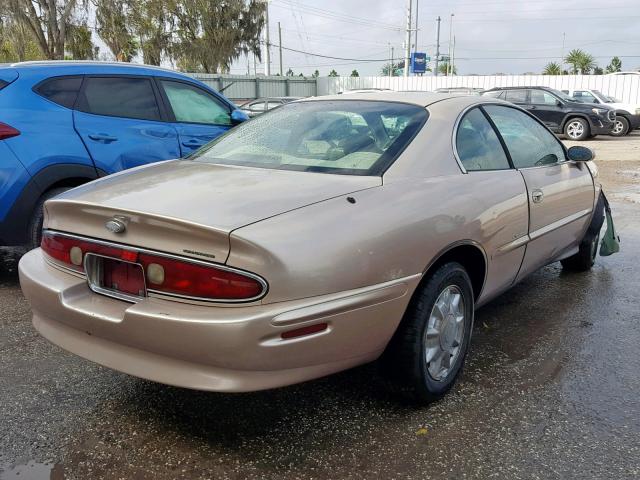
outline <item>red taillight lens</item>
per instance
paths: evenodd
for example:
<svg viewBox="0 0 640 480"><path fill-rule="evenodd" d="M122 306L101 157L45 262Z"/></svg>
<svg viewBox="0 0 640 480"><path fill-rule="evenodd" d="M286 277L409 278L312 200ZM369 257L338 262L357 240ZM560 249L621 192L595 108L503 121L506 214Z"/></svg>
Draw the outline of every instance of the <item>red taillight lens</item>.
<svg viewBox="0 0 640 480"><path fill-rule="evenodd" d="M146 252L139 252L135 248L113 246L44 231L41 244L42 250L53 259L66 267L84 273L84 256L88 253L96 254L129 262L140 264L144 270L148 290L159 293L208 300L237 301L255 299L265 292L265 284L252 276L235 271L230 271L224 268L179 258Z"/></svg>
<svg viewBox="0 0 640 480"><path fill-rule="evenodd" d="M0 140L2 140L20 135L20 131L6 124L0 122Z"/></svg>
<svg viewBox="0 0 640 480"><path fill-rule="evenodd" d="M263 285L255 279L241 274L204 265L145 253L141 253L139 260L149 277L148 267L153 264L159 266L164 270L163 280L161 284L148 283L149 290L170 294L202 298L215 298L231 300L247 299L257 297L262 293Z"/></svg>

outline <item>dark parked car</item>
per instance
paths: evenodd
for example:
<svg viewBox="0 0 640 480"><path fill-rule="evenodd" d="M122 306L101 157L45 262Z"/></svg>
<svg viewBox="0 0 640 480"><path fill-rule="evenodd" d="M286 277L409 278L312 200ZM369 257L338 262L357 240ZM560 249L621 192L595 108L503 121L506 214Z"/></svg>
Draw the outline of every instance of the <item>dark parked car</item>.
<svg viewBox="0 0 640 480"><path fill-rule="evenodd" d="M303 97L269 97L261 98L247 102L240 107L249 117L254 117L265 112L282 105L299 99Z"/></svg>
<svg viewBox="0 0 640 480"><path fill-rule="evenodd" d="M54 62L43 61L0 65L0 109L2 116L0 127L0 246L39 245L44 201L62 192L100 177L144 164L187 156L209 141L223 134L234 125L247 119L246 115L222 95L189 76L161 68L121 63L60 61Z"/></svg>
<svg viewBox="0 0 640 480"><path fill-rule="evenodd" d="M581 103L561 92L547 87L498 87L486 91L483 95L499 98L521 106L540 119L549 129L558 134L565 134L570 140L583 140L601 134L610 134L615 126L616 110L606 105L598 104Z"/></svg>

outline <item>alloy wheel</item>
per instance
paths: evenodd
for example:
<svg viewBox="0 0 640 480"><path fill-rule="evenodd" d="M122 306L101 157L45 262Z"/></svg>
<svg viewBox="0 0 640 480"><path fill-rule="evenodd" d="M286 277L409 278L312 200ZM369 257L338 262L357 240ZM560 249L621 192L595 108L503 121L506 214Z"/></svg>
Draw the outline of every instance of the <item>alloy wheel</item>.
<svg viewBox="0 0 640 480"><path fill-rule="evenodd" d="M441 292L434 305L430 314L424 340L425 350L425 358L429 374L435 381L441 381L445 379L453 367L461 352L461 346L465 332L465 308L464 299L461 291L456 285L449 285Z"/></svg>
<svg viewBox="0 0 640 480"><path fill-rule="evenodd" d="M612 133L618 135L622 134L623 130L624 130L624 126L622 122L616 119Z"/></svg>
<svg viewBox="0 0 640 480"><path fill-rule="evenodd" d="M569 124L567 128L567 134L570 138L574 139L579 138L583 135L584 131L584 127L582 123L580 122L575 121L570 123Z"/></svg>

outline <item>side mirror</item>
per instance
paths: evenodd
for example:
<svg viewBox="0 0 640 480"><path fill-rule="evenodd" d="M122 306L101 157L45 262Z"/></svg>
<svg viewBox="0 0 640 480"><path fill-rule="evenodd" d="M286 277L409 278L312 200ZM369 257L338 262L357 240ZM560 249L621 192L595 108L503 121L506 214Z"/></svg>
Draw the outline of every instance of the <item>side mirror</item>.
<svg viewBox="0 0 640 480"><path fill-rule="evenodd" d="M590 149L586 147L580 146L573 146L568 149L568 156L569 160L577 162L587 162L593 160L595 156L594 152Z"/></svg>
<svg viewBox="0 0 640 480"><path fill-rule="evenodd" d="M560 100L556 100L556 104L558 107L562 107L563 105L563 104Z"/></svg>
<svg viewBox="0 0 640 480"><path fill-rule="evenodd" d="M249 116L243 111L239 109L236 109L231 112L231 121L232 125L237 125L249 119Z"/></svg>

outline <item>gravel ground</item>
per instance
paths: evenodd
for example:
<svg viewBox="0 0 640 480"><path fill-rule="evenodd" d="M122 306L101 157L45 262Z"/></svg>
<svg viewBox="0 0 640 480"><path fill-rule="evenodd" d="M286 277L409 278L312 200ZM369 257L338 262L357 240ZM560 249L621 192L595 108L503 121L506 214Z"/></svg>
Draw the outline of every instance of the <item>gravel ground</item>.
<svg viewBox="0 0 640 480"><path fill-rule="evenodd" d="M38 336L30 323L29 306L21 295L12 254L4 254L0 269L0 479L73 479L320 478L390 478L611 479L640 478L640 298L640 274L633 256L640 248L640 134L622 139L597 138L586 143L597 150L602 179L613 200L614 212L623 241L621 254L598 259L592 273L564 274L557 263L544 268L477 312L472 347L465 370L452 392L444 400L423 409L404 404L382 390L372 365L300 385L261 393L229 395L195 392L152 383L111 371L66 353Z"/></svg>

